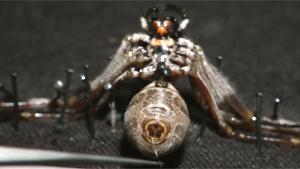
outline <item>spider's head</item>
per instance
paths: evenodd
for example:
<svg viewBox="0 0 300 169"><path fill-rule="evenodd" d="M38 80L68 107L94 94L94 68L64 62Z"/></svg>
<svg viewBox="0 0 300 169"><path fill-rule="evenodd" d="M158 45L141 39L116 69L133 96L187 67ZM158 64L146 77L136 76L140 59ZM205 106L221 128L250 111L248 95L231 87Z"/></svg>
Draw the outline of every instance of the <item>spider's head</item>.
<svg viewBox="0 0 300 169"><path fill-rule="evenodd" d="M182 31L186 28L189 22L189 19L188 19L184 9L179 7L175 5L166 5L164 10L162 11L164 12L159 12L159 10L157 7L149 8L141 18L141 24L142 28L148 32L151 36L158 38L167 38L165 37L177 38L181 35ZM174 12L178 15L179 13L179 17L174 17Z"/></svg>

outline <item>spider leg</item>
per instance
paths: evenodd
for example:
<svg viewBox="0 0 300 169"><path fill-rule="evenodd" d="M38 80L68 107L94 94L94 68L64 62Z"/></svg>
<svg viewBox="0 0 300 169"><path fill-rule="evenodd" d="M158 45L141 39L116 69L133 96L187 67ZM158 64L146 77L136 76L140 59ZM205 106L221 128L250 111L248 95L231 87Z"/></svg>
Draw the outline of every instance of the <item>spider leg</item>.
<svg viewBox="0 0 300 169"><path fill-rule="evenodd" d="M263 124L263 119L262 121L261 128L261 132L262 132L266 134L284 135L288 135L296 137L300 137L300 127L295 125L296 126L275 126L264 123ZM231 115L226 115L225 118L226 122L227 122L233 127L236 129L240 130L249 131L255 131L255 127L250 125L246 122L241 119L235 117Z"/></svg>
<svg viewBox="0 0 300 169"><path fill-rule="evenodd" d="M150 38L146 35L142 34L133 34L132 36L128 36L122 41L121 45L112 59L112 60L102 73L92 81L91 82L91 90L93 98L96 98L100 96L104 90L105 85L110 84L114 85L116 80L117 81L125 75L121 75L132 66L136 61L140 51L137 51L133 49L133 45L138 42L141 41L146 41L147 37Z"/></svg>
<svg viewBox="0 0 300 169"><path fill-rule="evenodd" d="M243 141L251 141L256 142L258 139L256 135L251 134L245 131L249 131L247 130L237 130L240 129L249 129L249 130L254 132L255 128L251 126L250 127L248 122L241 123L240 120L238 124L236 119L235 122L236 125L233 125L232 121L228 120L229 119L225 116L231 113L229 113L221 109L220 108L216 103L214 99L210 94L208 89L203 80L203 79L199 78L191 77L191 81L193 86L198 90L198 93L196 94L197 100L200 104L201 105L203 105L203 100L205 100L207 105L206 109L212 114L214 120L217 124L219 127L220 131L228 137ZM274 132L273 135L266 135L268 136L263 135L260 139L265 142L281 144L286 144L294 146L300 146L300 137L295 135L290 136L288 135L279 134L275 135L274 136ZM262 129L263 134L265 134L265 131L269 131L271 130L266 130L264 126Z"/></svg>
<svg viewBox="0 0 300 169"><path fill-rule="evenodd" d="M86 117L86 125L92 137L94 134L94 115L108 99L110 94L110 90L116 87L118 83L133 76L137 75L131 68L138 64L140 65L147 61L147 58L141 56L143 51L141 51L138 44L142 41L142 43L148 43L149 39L148 35L140 33L129 35L124 38L119 48L109 64L100 75L90 82L89 80L85 80L85 85L84 90L80 90L73 95L69 95L63 99L59 97L52 98L34 98L26 101L18 102L18 109L20 112L22 119L51 118L56 118L61 119L62 114L55 112L64 107L66 112L63 115L71 118L84 112ZM5 116L14 112L15 102L5 102L0 101L0 113ZM2 88L4 93L8 93Z"/></svg>
<svg viewBox="0 0 300 169"><path fill-rule="evenodd" d="M208 61L200 47L194 47L194 56L188 56L193 59L189 73L189 77L192 85L195 89L196 98L199 104L212 114L213 118L218 125L222 133L229 137L244 141L258 141L257 136L252 133L257 131L253 119L254 115L237 97L234 90L231 86L226 78ZM299 124L291 121L273 120L262 116L261 125L261 133L262 135L261 140L267 142L300 146L300 136ZM252 134L248 132L249 130Z"/></svg>
<svg viewBox="0 0 300 169"><path fill-rule="evenodd" d="M141 51L136 49L134 45L140 41L147 41L147 36L143 34L134 34L127 37L122 41L121 45L114 56L111 61L102 74L95 78L93 81L89 82L88 76L85 74L83 79L86 86L85 99L85 105L81 111L85 111L86 113L85 117L86 121L86 125L92 139L95 135L94 122L95 122L94 117L95 113L99 111L103 104L107 103L113 89L121 82L125 80L137 77L138 73L137 74L132 66L136 64L138 59L139 59L139 62L144 62L146 61L141 59L137 57L141 55ZM72 103L75 107L83 103L75 102L79 100L74 100L76 101ZM85 72L87 72L87 68L85 68Z"/></svg>

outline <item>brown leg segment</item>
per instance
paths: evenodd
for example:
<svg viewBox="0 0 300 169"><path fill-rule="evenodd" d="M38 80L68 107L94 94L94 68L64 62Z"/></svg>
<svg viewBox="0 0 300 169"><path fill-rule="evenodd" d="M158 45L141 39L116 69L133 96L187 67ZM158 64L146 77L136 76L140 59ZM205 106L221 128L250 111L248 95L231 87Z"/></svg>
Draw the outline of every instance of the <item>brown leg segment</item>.
<svg viewBox="0 0 300 169"><path fill-rule="evenodd" d="M212 115L215 121L218 125L221 131L227 136L231 138L235 138L242 141L257 141L257 137L254 135L250 135L247 131L255 131L255 127L254 124L249 122L249 119L244 120L244 119L240 117L243 120L239 120L232 114L236 114L231 112L231 113L221 109L216 103L214 99L210 94L208 89L200 78L191 78L191 81L194 86L201 91L201 96L199 93L197 99L202 106L203 104L203 100L205 100L208 107L207 109ZM284 144L295 146L300 146L299 128L287 128L270 126L263 123L262 128L262 132L263 136L261 138L262 141L271 143ZM293 135L288 135L284 134L284 131L293 133ZM270 135L265 136L264 134L268 134L269 133L273 134L272 136ZM241 108L243 106L237 105L236 107Z"/></svg>
<svg viewBox="0 0 300 169"><path fill-rule="evenodd" d="M252 119L254 114L237 98L235 92L229 84L227 80L221 73L217 71L215 67L209 63L204 55L201 55L191 67L189 75L192 86L196 89L196 95L198 103L210 112L217 125L219 126L221 132L231 138L235 138L242 141L257 141L258 139L255 132L257 131L254 121ZM292 145L293 146L300 146L300 127L297 123L280 120L273 120L263 117L261 123L261 141L272 143Z"/></svg>

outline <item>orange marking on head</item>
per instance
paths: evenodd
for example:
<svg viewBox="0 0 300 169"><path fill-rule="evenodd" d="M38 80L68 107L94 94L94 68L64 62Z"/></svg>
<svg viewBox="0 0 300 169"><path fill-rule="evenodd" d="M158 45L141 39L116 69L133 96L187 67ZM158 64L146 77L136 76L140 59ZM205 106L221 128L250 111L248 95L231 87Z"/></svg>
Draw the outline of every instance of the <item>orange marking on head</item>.
<svg viewBox="0 0 300 169"><path fill-rule="evenodd" d="M164 35L168 34L168 32L167 28L163 26L159 26L156 31L157 31L157 32L160 36L164 36Z"/></svg>

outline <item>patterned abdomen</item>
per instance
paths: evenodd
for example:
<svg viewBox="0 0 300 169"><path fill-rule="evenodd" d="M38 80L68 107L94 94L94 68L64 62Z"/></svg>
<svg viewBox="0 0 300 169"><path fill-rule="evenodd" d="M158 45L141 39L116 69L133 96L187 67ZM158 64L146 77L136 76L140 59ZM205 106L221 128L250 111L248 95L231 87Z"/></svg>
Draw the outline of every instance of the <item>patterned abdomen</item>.
<svg viewBox="0 0 300 169"><path fill-rule="evenodd" d="M133 97L125 114L125 125L128 137L137 148L138 150L146 155L154 157L159 157L167 154L173 151L183 143L190 123L187 106L177 90L170 84L168 82L166 87L157 87L154 82L147 86Z"/></svg>

